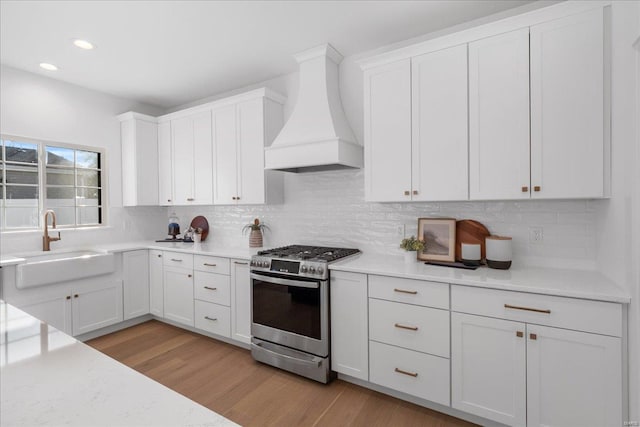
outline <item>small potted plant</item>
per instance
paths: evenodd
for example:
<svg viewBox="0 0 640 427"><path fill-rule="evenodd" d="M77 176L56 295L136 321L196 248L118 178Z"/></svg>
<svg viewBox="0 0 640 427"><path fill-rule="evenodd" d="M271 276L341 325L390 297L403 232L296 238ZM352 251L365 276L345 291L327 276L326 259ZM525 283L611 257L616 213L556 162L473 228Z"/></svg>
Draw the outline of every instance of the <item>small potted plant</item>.
<svg viewBox="0 0 640 427"><path fill-rule="evenodd" d="M269 227L265 223L261 223L259 219L255 218L253 222L244 226L242 230L244 235L248 231L250 231L249 242L249 247L253 248L262 247L263 245L263 230L269 230Z"/></svg>
<svg viewBox="0 0 640 427"><path fill-rule="evenodd" d="M413 236L409 237L411 238L406 238L401 241L400 247L405 250L404 257L406 262L411 262L417 259L417 251L420 251L424 249L424 242L418 239Z"/></svg>

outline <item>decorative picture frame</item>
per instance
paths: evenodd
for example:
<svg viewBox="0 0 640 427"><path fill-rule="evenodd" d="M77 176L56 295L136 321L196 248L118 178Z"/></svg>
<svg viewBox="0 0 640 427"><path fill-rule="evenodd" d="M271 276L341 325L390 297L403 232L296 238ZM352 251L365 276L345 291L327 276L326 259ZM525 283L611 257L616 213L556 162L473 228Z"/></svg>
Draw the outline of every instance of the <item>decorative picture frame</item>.
<svg viewBox="0 0 640 427"><path fill-rule="evenodd" d="M427 261L436 261L455 262L456 238L456 218L418 218L418 239L424 241L425 245L424 249L418 252L418 260Z"/></svg>

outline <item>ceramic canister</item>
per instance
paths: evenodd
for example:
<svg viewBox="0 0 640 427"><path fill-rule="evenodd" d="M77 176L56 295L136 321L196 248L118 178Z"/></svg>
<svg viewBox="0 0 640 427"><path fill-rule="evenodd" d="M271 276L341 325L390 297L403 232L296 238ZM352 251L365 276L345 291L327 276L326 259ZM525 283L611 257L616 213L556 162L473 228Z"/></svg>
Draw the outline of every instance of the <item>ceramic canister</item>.
<svg viewBox="0 0 640 427"><path fill-rule="evenodd" d="M512 237L496 236L488 236L486 239L486 256L487 264L490 268L499 269L509 269L512 262Z"/></svg>
<svg viewBox="0 0 640 427"><path fill-rule="evenodd" d="M476 266L480 265L481 257L481 244L461 243L461 257L463 264L471 266Z"/></svg>

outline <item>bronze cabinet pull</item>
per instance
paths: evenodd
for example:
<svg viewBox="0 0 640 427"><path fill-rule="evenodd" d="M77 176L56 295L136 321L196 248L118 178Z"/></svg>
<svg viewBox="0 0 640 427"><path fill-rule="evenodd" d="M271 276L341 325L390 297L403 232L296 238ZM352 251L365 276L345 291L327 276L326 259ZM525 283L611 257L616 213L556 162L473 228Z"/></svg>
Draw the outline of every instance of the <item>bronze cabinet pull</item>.
<svg viewBox="0 0 640 427"><path fill-rule="evenodd" d="M404 191L404 195L407 196L411 195L410 194L410 192L411 191L408 190Z"/></svg>
<svg viewBox="0 0 640 427"><path fill-rule="evenodd" d="M418 327L416 326L408 326L397 323L396 322L394 326L397 328L409 330L416 331L418 330Z"/></svg>
<svg viewBox="0 0 640 427"><path fill-rule="evenodd" d="M398 373L409 376L414 377L414 378L418 376L418 373L411 372L405 371L401 369L397 368L396 368L393 370L397 373Z"/></svg>
<svg viewBox="0 0 640 427"><path fill-rule="evenodd" d="M418 291L414 291L406 290L402 289L394 288L394 292L403 293L408 294L415 295L419 292Z"/></svg>
<svg viewBox="0 0 640 427"><path fill-rule="evenodd" d="M524 335L525 334L521 331L516 331L516 336L520 338L522 338Z"/></svg>
<svg viewBox="0 0 640 427"><path fill-rule="evenodd" d="M213 321L217 321L219 319L215 318L211 318L207 316L205 316L203 317L207 320Z"/></svg>
<svg viewBox="0 0 640 427"><path fill-rule="evenodd" d="M530 339L533 340L537 340L537 334L531 333L530 334Z"/></svg>
<svg viewBox="0 0 640 427"><path fill-rule="evenodd" d="M66 299L69 300L71 299L71 296L66 296Z"/></svg>
<svg viewBox="0 0 640 427"><path fill-rule="evenodd" d="M529 192L529 187L527 186L522 186L522 187L521 191L524 192L522 193Z"/></svg>
<svg viewBox="0 0 640 427"><path fill-rule="evenodd" d="M510 305L511 304L504 304L504 308L511 309L528 311L540 313L549 314L551 313L551 310L545 309L539 309L526 307Z"/></svg>
<svg viewBox="0 0 640 427"><path fill-rule="evenodd" d="M187 201L193 201L196 199L192 198L187 198Z"/></svg>
<svg viewBox="0 0 640 427"><path fill-rule="evenodd" d="M534 186L534 192L538 192L541 191L541 187L539 186Z"/></svg>
<svg viewBox="0 0 640 427"><path fill-rule="evenodd" d="M217 288L215 287L204 286L204 289L211 290L217 290Z"/></svg>
<svg viewBox="0 0 640 427"><path fill-rule="evenodd" d="M202 264L205 266L213 267L217 266L217 264L205 263Z"/></svg>
<svg viewBox="0 0 640 427"><path fill-rule="evenodd" d="M248 265L248 262L242 262L234 261L234 264L239 265Z"/></svg>
<svg viewBox="0 0 640 427"><path fill-rule="evenodd" d="M78 298L79 296L79 294L74 294L74 298Z"/></svg>
<svg viewBox="0 0 640 427"><path fill-rule="evenodd" d="M238 199L234 196L232 196L232 200L236 200Z"/></svg>
<svg viewBox="0 0 640 427"><path fill-rule="evenodd" d="M414 195L418 195L418 190L413 190L412 193Z"/></svg>
<svg viewBox="0 0 640 427"><path fill-rule="evenodd" d="M190 278L192 277L192 274L188 274L187 277Z"/></svg>
<svg viewBox="0 0 640 427"><path fill-rule="evenodd" d="M159 254L156 256L160 258L163 256L160 254Z"/></svg>

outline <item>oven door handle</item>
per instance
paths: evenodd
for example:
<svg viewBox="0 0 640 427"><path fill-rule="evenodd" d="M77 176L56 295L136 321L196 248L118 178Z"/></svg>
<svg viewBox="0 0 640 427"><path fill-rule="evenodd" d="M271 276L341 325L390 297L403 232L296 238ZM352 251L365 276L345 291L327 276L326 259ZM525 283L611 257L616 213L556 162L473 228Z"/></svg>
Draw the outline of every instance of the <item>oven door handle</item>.
<svg viewBox="0 0 640 427"><path fill-rule="evenodd" d="M260 280L266 282L285 286L289 286L314 289L320 288L318 282L309 282L280 278L269 276L262 275L254 273L249 274L252 279Z"/></svg>

